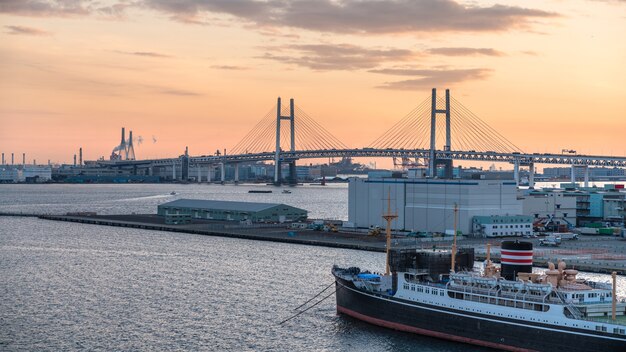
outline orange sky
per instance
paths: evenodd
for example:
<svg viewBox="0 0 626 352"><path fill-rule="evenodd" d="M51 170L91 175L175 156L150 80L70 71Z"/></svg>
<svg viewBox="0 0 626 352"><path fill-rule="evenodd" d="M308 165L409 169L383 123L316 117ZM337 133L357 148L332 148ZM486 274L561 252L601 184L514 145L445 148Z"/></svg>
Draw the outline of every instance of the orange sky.
<svg viewBox="0 0 626 352"><path fill-rule="evenodd" d="M122 125L144 139L136 148L137 158L173 157L189 146L192 155L211 154L217 149L232 148L271 109L278 96L295 98L296 104L350 147L365 147L426 98L432 87L452 89L452 96L526 152L558 152L565 147L585 154L626 155L626 40L626 2L593 0L528 2L515 1L456 2L451 0L397 1L281 0L275 2L199 0L81 1L9 0L0 2L0 150L8 159L13 151L19 161L24 151L29 162L69 162L81 145L86 159L106 158L119 142Z"/></svg>

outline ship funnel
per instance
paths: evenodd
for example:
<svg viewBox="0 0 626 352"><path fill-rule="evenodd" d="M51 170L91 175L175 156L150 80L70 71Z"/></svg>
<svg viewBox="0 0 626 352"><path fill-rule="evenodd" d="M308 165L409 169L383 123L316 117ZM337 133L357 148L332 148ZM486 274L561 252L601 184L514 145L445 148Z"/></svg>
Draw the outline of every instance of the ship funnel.
<svg viewBox="0 0 626 352"><path fill-rule="evenodd" d="M505 279L515 281L518 273L532 273L533 257L533 246L531 242L507 241L503 241L501 245L501 274Z"/></svg>

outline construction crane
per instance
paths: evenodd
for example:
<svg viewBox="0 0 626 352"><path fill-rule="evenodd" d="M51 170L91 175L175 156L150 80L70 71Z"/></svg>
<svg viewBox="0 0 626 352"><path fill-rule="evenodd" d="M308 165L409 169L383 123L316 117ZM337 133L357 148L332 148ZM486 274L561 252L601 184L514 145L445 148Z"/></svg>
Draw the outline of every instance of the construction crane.
<svg viewBox="0 0 626 352"><path fill-rule="evenodd" d="M417 167L424 166L423 164L419 162L418 157L413 160L407 157L403 157L399 158L397 157L393 157L393 160L394 168L399 169L405 169Z"/></svg>

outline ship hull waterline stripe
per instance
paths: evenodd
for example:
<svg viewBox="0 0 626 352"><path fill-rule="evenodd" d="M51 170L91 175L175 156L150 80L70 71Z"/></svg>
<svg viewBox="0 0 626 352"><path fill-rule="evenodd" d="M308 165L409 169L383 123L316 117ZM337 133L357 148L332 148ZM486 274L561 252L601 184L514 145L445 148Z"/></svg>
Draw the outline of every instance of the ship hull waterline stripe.
<svg viewBox="0 0 626 352"><path fill-rule="evenodd" d="M444 339L487 347L511 351L518 352L533 352L536 350L532 350L506 345L480 340L429 330L419 328L375 318L356 312L338 305L337 306L337 311L363 321L376 325L397 330L435 337Z"/></svg>
<svg viewBox="0 0 626 352"><path fill-rule="evenodd" d="M354 289L336 281L336 283L347 289L360 294L387 301L392 303L401 304L407 306L434 311L447 314L463 316L469 318L482 320L525 327L535 329L545 330L591 337L597 338L608 339L618 341L626 341L624 338L616 338L608 336L591 334L560 329L549 328L535 325L531 325L503 320L486 318L474 315L469 315L465 314L461 311L454 308L449 309L455 309L455 311L447 311L420 305L411 304L374 295ZM596 323L595 325L602 324L604 323ZM593 324L593 322L589 322L587 323ZM421 303L420 301L415 303Z"/></svg>

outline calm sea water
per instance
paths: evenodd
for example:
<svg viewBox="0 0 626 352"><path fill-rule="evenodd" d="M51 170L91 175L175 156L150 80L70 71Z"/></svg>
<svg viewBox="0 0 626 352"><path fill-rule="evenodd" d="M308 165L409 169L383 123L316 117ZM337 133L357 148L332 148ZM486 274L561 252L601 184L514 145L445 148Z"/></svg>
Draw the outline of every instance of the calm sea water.
<svg viewBox="0 0 626 352"><path fill-rule="evenodd" d="M0 217L0 350L15 351L112 350L315 351L481 351L475 347L382 329L336 314L333 295L308 312L282 325L277 324L295 313L294 309L331 283L330 269L333 264L354 265L382 271L384 263L383 254L348 250L120 228L47 221L31 218ZM70 211L94 211L105 213L155 212L156 205L174 198L168 194L175 190L182 197L282 202L310 210L312 217L347 218L347 190L346 185L298 187L290 194L247 194L253 186L155 185L0 185L0 211L59 213Z"/></svg>

